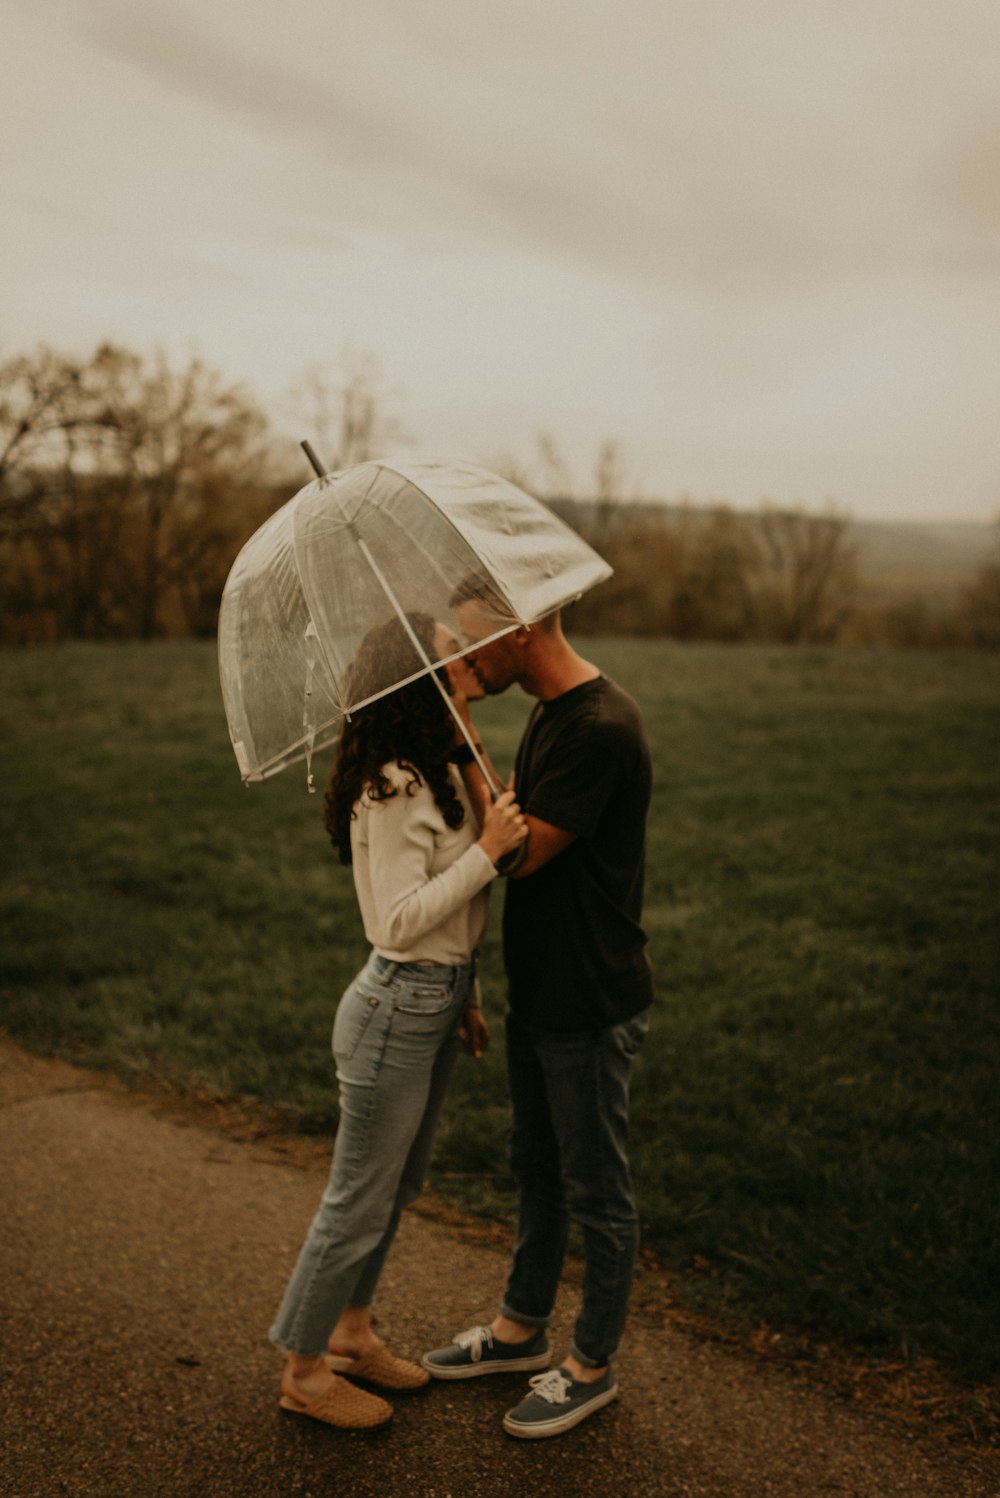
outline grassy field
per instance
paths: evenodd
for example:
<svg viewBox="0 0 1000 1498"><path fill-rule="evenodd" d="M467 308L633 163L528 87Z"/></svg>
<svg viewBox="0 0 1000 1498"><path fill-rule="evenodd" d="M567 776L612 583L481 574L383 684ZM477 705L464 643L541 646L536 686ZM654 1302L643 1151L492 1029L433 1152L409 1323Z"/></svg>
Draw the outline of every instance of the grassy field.
<svg viewBox="0 0 1000 1498"><path fill-rule="evenodd" d="M929 1353L969 1379L997 1371L1000 1295L998 930L1000 659L980 655L679 646L592 640L587 651L645 704L658 772L650 835L647 916L660 995L654 1028L636 1067L632 1150L648 1246L664 1266L684 1271L683 1291L767 1320L906 1354ZM223 720L211 645L73 647L0 655L4 876L0 906L1 1022L32 1049L284 1106L304 1130L328 1130L335 1121L328 1039L336 998L365 953L349 874L334 862L299 767L249 792L241 786ZM482 1066L459 1067L438 1151L434 1184L476 1210L509 1212L502 1059L497 1045ZM514 692L486 706L480 721L500 763L509 764L528 703ZM484 954L490 1016L503 1014L496 918Z"/></svg>

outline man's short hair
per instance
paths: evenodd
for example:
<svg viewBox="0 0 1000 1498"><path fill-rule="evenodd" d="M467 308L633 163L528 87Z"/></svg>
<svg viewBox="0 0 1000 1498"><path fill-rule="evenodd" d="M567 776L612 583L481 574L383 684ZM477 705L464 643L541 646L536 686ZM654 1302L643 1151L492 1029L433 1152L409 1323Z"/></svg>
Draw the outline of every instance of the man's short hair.
<svg viewBox="0 0 1000 1498"><path fill-rule="evenodd" d="M516 622L516 618L506 600L502 598L492 580L486 572L477 570L467 574L454 589L449 599L449 608L456 609L467 603L474 603L487 613L495 617L499 623ZM530 628L544 634L554 633L560 626L561 612L557 609L531 624Z"/></svg>
<svg viewBox="0 0 1000 1498"><path fill-rule="evenodd" d="M483 571L473 571L466 574L455 588L449 600L449 607L454 609L467 602L476 602L487 608L492 612L507 616L510 611L498 593L492 579Z"/></svg>
<svg viewBox="0 0 1000 1498"><path fill-rule="evenodd" d="M558 608L532 624L531 629L536 630L543 634L554 634L561 625L561 612Z"/></svg>

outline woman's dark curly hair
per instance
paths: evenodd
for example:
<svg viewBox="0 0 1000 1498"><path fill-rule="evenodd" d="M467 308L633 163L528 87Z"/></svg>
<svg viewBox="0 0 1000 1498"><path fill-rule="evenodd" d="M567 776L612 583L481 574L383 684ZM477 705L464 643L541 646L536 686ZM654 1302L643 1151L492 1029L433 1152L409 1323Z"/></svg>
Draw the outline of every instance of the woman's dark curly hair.
<svg viewBox="0 0 1000 1498"><path fill-rule="evenodd" d="M355 804L366 789L374 800L387 800L399 793L382 771L385 765L395 760L412 775L404 790L408 796L424 781L428 785L448 827L455 829L464 822L464 810L448 772L448 759L454 745L453 720L431 678L426 675L356 711L342 725L337 758L325 794L324 823L342 864L352 863L350 830ZM408 677L421 663L399 619L393 618L369 631L359 649L348 678L349 701L362 700L388 681ZM427 614L413 613L406 617L428 655L433 657L434 620Z"/></svg>

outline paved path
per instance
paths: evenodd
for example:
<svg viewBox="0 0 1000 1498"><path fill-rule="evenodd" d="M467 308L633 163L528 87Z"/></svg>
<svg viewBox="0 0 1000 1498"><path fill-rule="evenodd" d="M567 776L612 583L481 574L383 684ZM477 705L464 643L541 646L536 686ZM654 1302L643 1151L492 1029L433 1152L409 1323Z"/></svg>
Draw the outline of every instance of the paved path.
<svg viewBox="0 0 1000 1498"><path fill-rule="evenodd" d="M160 1498L253 1498L337 1494L339 1498L545 1498L549 1495L627 1498L984 1498L1000 1493L1000 1455L954 1447L839 1403L785 1372L635 1321L622 1353L623 1399L562 1439L520 1444L502 1434L499 1416L523 1389L520 1376L438 1385L395 1402L395 1420L381 1432L344 1434L277 1411L279 1358L263 1336L326 1175L317 1151L284 1148L280 1141L243 1142L79 1069L35 1058L4 1041L0 1045L0 1286L2 1313L0 1493L5 1498ZM381 1326L395 1348L415 1354L479 1318L489 1319L503 1278L504 1255L463 1241L440 1224L409 1212L387 1269L380 1301ZM568 1289L559 1302L559 1346L574 1313L575 1297Z"/></svg>

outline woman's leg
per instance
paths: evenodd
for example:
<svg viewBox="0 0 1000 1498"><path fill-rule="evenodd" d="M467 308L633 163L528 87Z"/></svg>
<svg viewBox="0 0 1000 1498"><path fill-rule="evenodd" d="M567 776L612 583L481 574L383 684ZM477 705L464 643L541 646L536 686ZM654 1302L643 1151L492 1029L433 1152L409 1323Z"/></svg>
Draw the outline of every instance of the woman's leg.
<svg viewBox="0 0 1000 1498"><path fill-rule="evenodd" d="M345 1313L353 1318L362 1312L370 1325L369 1309L374 1299L376 1287L403 1210L420 1195L431 1159L434 1140L448 1085L458 1052L457 1030L464 1003L458 1007L452 1031L441 1046L434 1061L424 1111L401 1174L389 1222L380 1242L367 1258ZM353 1329L338 1325L330 1342L331 1351L349 1351L340 1342L339 1333L350 1338ZM365 1323L355 1319L353 1325L355 1337Z"/></svg>
<svg viewBox="0 0 1000 1498"><path fill-rule="evenodd" d="M340 1083L341 1117L329 1183L305 1241L271 1334L273 1340L309 1362L325 1351L329 1336L363 1280L365 1294L372 1290L391 1238L395 1208L412 1184L412 1173L403 1187L403 1175L419 1155L413 1146L425 1123L439 1053L456 1030L464 1001L455 969L391 968L388 980L373 978L371 963L343 997L333 1035Z"/></svg>

